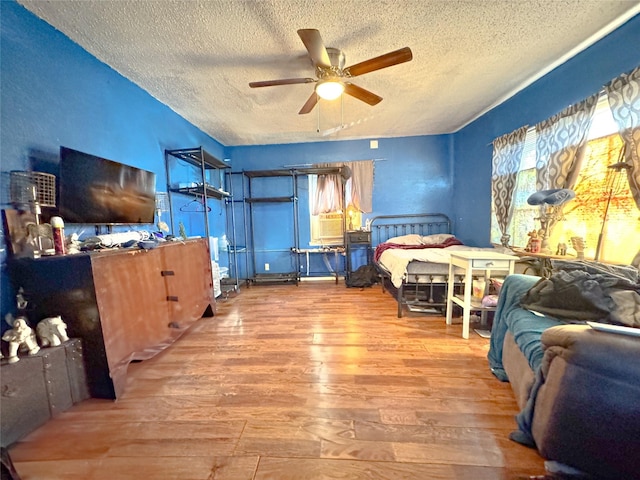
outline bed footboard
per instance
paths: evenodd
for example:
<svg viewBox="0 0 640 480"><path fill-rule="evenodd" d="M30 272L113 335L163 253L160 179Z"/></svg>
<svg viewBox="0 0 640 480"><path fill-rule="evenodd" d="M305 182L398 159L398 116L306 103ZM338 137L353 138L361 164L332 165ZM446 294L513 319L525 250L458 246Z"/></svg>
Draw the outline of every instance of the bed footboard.
<svg viewBox="0 0 640 480"><path fill-rule="evenodd" d="M402 284L397 288L392 285L389 272L379 264L375 264L382 278L382 292L388 291L396 298L398 309L398 317L401 318L405 309L426 314L445 315L447 294L446 296L448 274L444 272L436 274L426 273L409 273L403 280ZM423 213L419 214L384 215L372 218L369 222L373 249L391 238L406 235L417 234L422 236L445 233L452 233L452 222L446 214L440 213Z"/></svg>

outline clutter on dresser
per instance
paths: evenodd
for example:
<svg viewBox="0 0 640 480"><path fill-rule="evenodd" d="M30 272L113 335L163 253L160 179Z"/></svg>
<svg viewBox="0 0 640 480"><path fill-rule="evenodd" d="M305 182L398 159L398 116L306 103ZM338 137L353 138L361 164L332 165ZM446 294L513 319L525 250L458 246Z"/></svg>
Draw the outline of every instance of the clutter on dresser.
<svg viewBox="0 0 640 480"><path fill-rule="evenodd" d="M45 255L51 255L55 254L51 226L45 223L40 223L39 219L37 215L29 211L13 209L4 209L2 212L2 218L5 235L7 240L6 243L8 254L12 256L36 258Z"/></svg>
<svg viewBox="0 0 640 480"><path fill-rule="evenodd" d="M50 223L52 230L52 234L54 246L55 254L58 255L64 255L66 252L66 241L64 231L64 222L62 218L58 216L54 216L50 218Z"/></svg>
<svg viewBox="0 0 640 480"><path fill-rule="evenodd" d="M4 209L2 213L2 217L8 253L12 257L21 258L25 257L36 258L46 256L76 254L80 252L109 249L124 248L138 248L148 250L165 241L170 240L174 237L162 231L154 232L143 230L139 230L116 232L109 231L101 234L84 235L82 230L65 235L65 224L63 218L56 216L52 216L49 223L40 223L34 214L28 211L11 209Z"/></svg>
<svg viewBox="0 0 640 480"><path fill-rule="evenodd" d="M5 233L9 232L9 253L37 257L54 253L51 226L41 222L42 207L55 207L55 176L44 172L24 171L10 171L9 176L9 199L12 209L3 211L3 218Z"/></svg>
<svg viewBox="0 0 640 480"><path fill-rule="evenodd" d="M155 239L155 235L150 232L143 230L133 231L109 233L105 234L89 236L83 239L82 244L82 249L87 250L91 250L109 248L126 248L137 245L140 242L144 242Z"/></svg>

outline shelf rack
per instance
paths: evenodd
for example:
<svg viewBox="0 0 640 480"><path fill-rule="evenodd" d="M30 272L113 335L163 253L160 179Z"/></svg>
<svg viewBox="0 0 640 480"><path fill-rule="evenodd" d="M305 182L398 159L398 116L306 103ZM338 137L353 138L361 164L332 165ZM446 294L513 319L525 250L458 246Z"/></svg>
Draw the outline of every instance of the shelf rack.
<svg viewBox="0 0 640 480"><path fill-rule="evenodd" d="M243 171L243 175L248 179L246 193L244 200L248 207L248 222L251 240L251 253L252 269L253 275L250 280L254 283L292 283L298 284L299 276L298 258L295 255L295 270L290 272L266 273L257 273L257 265L255 243L255 238L254 205L258 204L277 203L292 203L293 228L294 232L293 238L294 244L293 248L298 248L298 208L297 185L297 177L292 169L276 169L274 170L263 170ZM286 177L291 179L289 195L282 196L252 197L252 188L253 180L257 178L274 178L277 177Z"/></svg>
<svg viewBox="0 0 640 480"><path fill-rule="evenodd" d="M180 194L194 197L200 199L203 204L204 227L206 239L210 239L210 231L207 204L208 199L222 200L226 203L232 201L232 186L229 174L230 166L213 156L201 146L192 148L165 150L165 162L167 181L167 189L169 193L169 206L172 228L172 232L177 231L174 222L172 194ZM230 278L226 282L221 281L221 289L225 295L232 291L239 291L239 285L237 255L237 250L235 242L235 217L233 209L227 219L227 227L232 230L228 232L231 242L226 250L228 258ZM170 172L170 158L176 159L198 170L200 179L196 184L183 187L173 187ZM217 179L214 174L208 177L207 172L218 171ZM229 186L225 188L225 180Z"/></svg>
<svg viewBox="0 0 640 480"><path fill-rule="evenodd" d="M201 199L206 207L208 198L221 199L232 196L224 188L224 172L229 166L209 153L201 147L170 150L165 150L165 161L168 189L169 193L177 193L196 197ZM170 175L169 161L170 157L180 160L200 170L200 181L195 186L177 187L172 187ZM219 174L217 184L213 184L207 183L207 171L218 170ZM206 238L210 237L208 216L205 208L204 217L205 234ZM170 195L170 202L169 203L172 226L172 231L175 231L173 211L173 203Z"/></svg>
<svg viewBox="0 0 640 480"><path fill-rule="evenodd" d="M339 174L346 180L350 175L350 168L343 166L334 167L317 167L289 168L265 170L246 170L241 173L247 178L247 185L243 182L243 204L245 223L248 227L245 235L247 247L251 252L251 262L253 277L249 279L255 283L290 282L298 283L300 279L300 260L296 252L300 252L298 197L298 181L300 176L330 174ZM295 271L281 273L257 274L256 270L257 264L256 259L254 221L254 206L258 204L265 204L268 203L292 203L293 229L293 245L291 249ZM291 188L287 191L287 195L262 197L254 197L252 193L252 181L257 178L268 178L271 177L291 177ZM248 270L247 277L251 276Z"/></svg>

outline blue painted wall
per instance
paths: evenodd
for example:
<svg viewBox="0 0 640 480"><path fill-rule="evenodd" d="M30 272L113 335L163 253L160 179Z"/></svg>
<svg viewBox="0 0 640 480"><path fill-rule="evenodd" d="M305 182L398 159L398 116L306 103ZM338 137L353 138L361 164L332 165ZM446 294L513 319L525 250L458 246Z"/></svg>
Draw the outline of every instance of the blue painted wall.
<svg viewBox="0 0 640 480"><path fill-rule="evenodd" d="M611 79L640 65L640 14L598 42L555 69L510 99L484 115L454 135L454 155L455 161L454 180L455 192L453 209L456 213L457 234L464 243L470 242L480 245L488 245L490 236L490 210L491 206L490 183L491 179L492 141L499 136L511 132L524 125L532 126L571 105L599 91Z"/></svg>
<svg viewBox="0 0 640 480"><path fill-rule="evenodd" d="M167 191L163 150L204 145L212 154L223 158L224 149L221 144L195 127L144 91L92 56L59 32L14 2L2 0L0 4L1 29L0 84L0 162L3 208L7 205L8 172L12 170L26 170L35 166L38 170L56 173L61 145L152 171L157 174L157 191ZM2 298L0 322L4 325L4 314L15 309L14 298L3 265L0 279ZM178 220L183 221L190 235L203 235L204 229L203 214L184 214ZM211 202L211 232L224 231L224 220L219 202ZM93 232L92 226L80 226L75 230ZM0 260L4 264L4 241L2 241L3 254ZM67 233L75 229L67 225ZM152 225L140 226L152 230Z"/></svg>
<svg viewBox="0 0 640 480"><path fill-rule="evenodd" d="M238 147L227 148L227 156L231 159L232 171L279 169L286 167L322 163L374 160L373 213L363 215L363 220L377 215L428 212L444 212L452 217L452 188L453 168L451 135L379 138L378 149L370 149L370 140L338 141L298 144ZM293 259L287 252L294 245L293 208L291 204L274 203L270 204L255 204L251 207L253 211L256 261L256 273L264 273L264 263L269 263L273 272L289 272L295 270ZM289 178L256 178L251 181L251 195L257 197L269 197L286 196L294 192ZM308 177L299 177L298 190L299 247L309 247L310 229L309 224ZM311 270L318 272L327 271L320 258L316 258ZM238 177L234 183L234 195L242 188ZM239 238L239 243L245 243Z"/></svg>

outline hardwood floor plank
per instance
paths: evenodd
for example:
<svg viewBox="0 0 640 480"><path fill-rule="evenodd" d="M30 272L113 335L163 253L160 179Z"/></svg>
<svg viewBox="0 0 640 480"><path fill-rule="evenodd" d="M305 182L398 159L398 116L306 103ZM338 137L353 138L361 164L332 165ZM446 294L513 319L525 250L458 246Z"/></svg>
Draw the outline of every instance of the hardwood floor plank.
<svg viewBox="0 0 640 480"><path fill-rule="evenodd" d="M260 458L256 456L247 457L237 456L230 456L228 457L216 457L214 460L214 465L210 476L208 480L254 480L256 469Z"/></svg>
<svg viewBox="0 0 640 480"><path fill-rule="evenodd" d="M105 457L101 463L99 469L95 470L87 480L116 480L164 479L197 480L209 480L215 465L215 459L211 457L189 457L188 460L178 456L148 457L143 461L138 457Z"/></svg>
<svg viewBox="0 0 640 480"><path fill-rule="evenodd" d="M137 438L129 441L125 441L113 446L108 450L108 457L139 457L143 458L164 457L178 457L183 458L187 463L189 457L206 457L212 455L230 457L233 455L237 445L237 439L221 438L223 439L200 439L202 438L188 439L181 438L141 439Z"/></svg>
<svg viewBox="0 0 640 480"><path fill-rule="evenodd" d="M101 464L101 459L58 460L50 461L40 459L35 461L28 461L20 462L20 467L18 470L21 480L61 480L90 479L93 473L99 469Z"/></svg>
<svg viewBox="0 0 640 480"><path fill-rule="evenodd" d="M510 480L516 479L515 472L504 472L498 468L447 465L439 464L407 464L391 462L340 460L295 459L261 458L259 468L255 480L372 480Z"/></svg>
<svg viewBox="0 0 640 480"><path fill-rule="evenodd" d="M117 401L91 399L71 408L10 448L11 457L24 480L177 479L181 480L396 479L511 480L545 472L543 461L535 451L508 440L518 408L510 388L493 377L487 365L488 340L477 336L461 339L461 324L445 325L444 318L411 313L398 319L396 301L378 289L349 289L331 282L312 282L295 285L253 286L219 303L216 317L201 319L175 343L154 358L129 365L126 391Z"/></svg>

